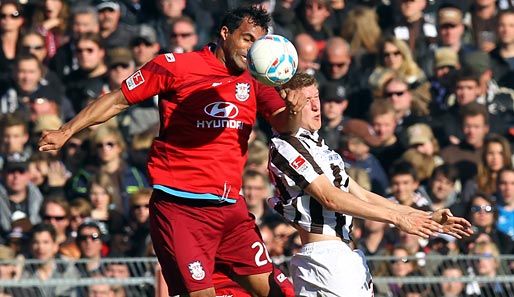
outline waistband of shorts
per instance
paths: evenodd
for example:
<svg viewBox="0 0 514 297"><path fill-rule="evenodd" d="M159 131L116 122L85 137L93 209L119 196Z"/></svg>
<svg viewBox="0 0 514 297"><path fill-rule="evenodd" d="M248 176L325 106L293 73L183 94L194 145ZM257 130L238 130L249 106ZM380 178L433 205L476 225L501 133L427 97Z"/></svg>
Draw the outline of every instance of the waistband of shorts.
<svg viewBox="0 0 514 297"><path fill-rule="evenodd" d="M346 246L349 248L349 241L346 242L341 239L342 240L326 240L308 243L302 246L301 251L301 253L310 253L314 251L318 252L322 249L330 249L339 247Z"/></svg>
<svg viewBox="0 0 514 297"><path fill-rule="evenodd" d="M155 189L153 190L159 192L159 193L158 197L178 204L196 207L204 207L221 206L225 206L234 205L234 203L232 203L224 201L213 200L207 199L191 199L173 195L165 192L159 189Z"/></svg>

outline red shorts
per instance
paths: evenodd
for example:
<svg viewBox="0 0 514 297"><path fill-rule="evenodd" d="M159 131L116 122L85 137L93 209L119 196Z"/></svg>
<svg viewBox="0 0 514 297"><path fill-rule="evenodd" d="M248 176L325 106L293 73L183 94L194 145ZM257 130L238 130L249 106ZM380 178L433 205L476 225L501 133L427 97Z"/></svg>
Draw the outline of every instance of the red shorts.
<svg viewBox="0 0 514 297"><path fill-rule="evenodd" d="M168 286L170 295L178 295L214 287L212 277L214 268L228 275L250 275L272 272L272 265L255 222L248 212L244 199L240 199L234 204L223 203L219 204L203 200L195 200L176 197L155 189L150 202L150 213L151 235L154 248L162 268L163 275Z"/></svg>

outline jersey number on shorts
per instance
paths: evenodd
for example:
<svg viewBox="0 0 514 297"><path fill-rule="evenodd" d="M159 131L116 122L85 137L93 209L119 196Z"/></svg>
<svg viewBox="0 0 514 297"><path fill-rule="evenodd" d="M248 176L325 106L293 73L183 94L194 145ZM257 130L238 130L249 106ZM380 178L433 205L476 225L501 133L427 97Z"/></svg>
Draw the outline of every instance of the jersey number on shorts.
<svg viewBox="0 0 514 297"><path fill-rule="evenodd" d="M255 262L257 266L263 266L267 264L267 263L271 263L271 259L267 250L263 243L259 242L254 242L251 247L253 249L257 248L257 251L255 255ZM260 259L264 256L262 255L265 255L265 259Z"/></svg>

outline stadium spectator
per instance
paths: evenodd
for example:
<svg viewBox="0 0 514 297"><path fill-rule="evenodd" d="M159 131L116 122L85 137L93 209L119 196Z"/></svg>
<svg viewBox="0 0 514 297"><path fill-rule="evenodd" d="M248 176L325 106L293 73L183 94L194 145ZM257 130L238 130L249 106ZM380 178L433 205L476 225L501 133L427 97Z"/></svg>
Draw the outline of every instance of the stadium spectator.
<svg viewBox="0 0 514 297"><path fill-rule="evenodd" d="M323 86L326 82L330 82L341 85L345 88L349 103L347 113L348 116L358 118L365 118L370 103L372 99L367 81L367 77L356 67L352 65L352 58L350 54L350 46L347 41L340 37L335 37L329 38L322 53L320 68L320 76L316 78L319 79L320 86Z"/></svg>
<svg viewBox="0 0 514 297"><path fill-rule="evenodd" d="M380 140L380 145L372 149L371 153L376 156L383 168L387 171L390 167L394 160L399 159L404 152L405 149L394 132L396 128L397 124L394 107L391 102L382 100L375 100L370 107L369 113L372 126L376 134Z"/></svg>
<svg viewBox="0 0 514 297"><path fill-rule="evenodd" d="M260 225L263 223L273 223L282 218L268 206L266 199L272 196L271 190L271 186L268 175L254 170L249 170L245 170L243 174L243 184L242 189L248 210L255 218L256 224Z"/></svg>
<svg viewBox="0 0 514 297"><path fill-rule="evenodd" d="M0 48L0 81L4 81L8 80L14 67L14 62L17 56L17 47L21 33L22 27L24 23L25 17L23 13L22 5L18 1L8 0L0 3Z"/></svg>
<svg viewBox="0 0 514 297"><path fill-rule="evenodd" d="M40 0L37 4L39 7L34 12L31 19L32 26L45 37L45 45L48 58L52 58L57 53L57 48L69 41L68 29L69 23L70 11L69 2L62 0Z"/></svg>
<svg viewBox="0 0 514 297"><path fill-rule="evenodd" d="M375 134L373 129L368 122L358 119L349 119L344 125L341 139L339 152L341 152L345 159L345 164L352 168L359 168L365 170L369 177L372 192L381 195L385 195L389 185L388 177L377 158L369 152L373 147L377 147L381 141Z"/></svg>
<svg viewBox="0 0 514 297"><path fill-rule="evenodd" d="M305 72L311 75L315 76L319 76L320 64L319 58L320 54L319 48L317 47L316 42L309 33L301 33L296 36L294 40L294 44L298 54L298 61L297 72Z"/></svg>
<svg viewBox="0 0 514 297"><path fill-rule="evenodd" d="M331 82L327 82L322 86L320 88L321 111L322 119L322 126L319 132L320 135L324 140L327 145L335 150L339 150L340 148L341 135L343 128L349 117L345 117L345 111L348 106L348 100L345 87L339 84Z"/></svg>
<svg viewBox="0 0 514 297"><path fill-rule="evenodd" d="M497 194L498 206L498 217L497 226L498 230L502 231L511 236L514 241L514 170L511 165L511 167L505 167L498 172Z"/></svg>
<svg viewBox="0 0 514 297"><path fill-rule="evenodd" d="M498 210L495 202L492 197L486 194L476 193L471 199L467 207L467 213L465 216L477 230L473 236L459 241L460 248L465 254L472 250L473 246L482 241L493 242L502 254L508 254L513 253L514 243L510 236L497 228L498 214Z"/></svg>
<svg viewBox="0 0 514 297"><path fill-rule="evenodd" d="M41 263L26 265L22 275L22 279L30 279L42 281L65 279L70 280L79 279L79 272L73 264L67 261L58 253L59 245L56 232L52 225L42 223L34 226L31 232L31 239L30 243L31 249L31 257L41 261ZM40 296L63 296L74 297L79 296L76 287L71 285L58 285L56 286L43 286L35 288Z"/></svg>
<svg viewBox="0 0 514 297"><path fill-rule="evenodd" d="M265 142L257 139L256 139L250 143L248 147L248 157L246 161L244 166L245 170L251 170L259 172L259 173L267 176L269 172L268 171L268 159L269 151L268 147Z"/></svg>
<svg viewBox="0 0 514 297"><path fill-rule="evenodd" d="M169 51L179 53L191 52L199 49L198 38L196 30L195 24L192 19L186 16L183 16L178 18L174 19L171 25L170 40L169 42L170 46Z"/></svg>
<svg viewBox="0 0 514 297"><path fill-rule="evenodd" d="M101 31L99 31L102 41L103 48L108 49L119 47L128 47L129 42L135 31L132 27L123 22L120 22L121 16L121 11L123 3L116 0L98 0L93 2L98 12L99 27Z"/></svg>
<svg viewBox="0 0 514 297"><path fill-rule="evenodd" d="M512 156L510 144L506 138L496 134L490 134L485 138L478 168L477 176L473 179L468 181L464 186L462 192L462 197L463 201L469 201L470 198L474 193L479 192L492 195L497 191L498 178L498 174L501 169L505 167L512 167Z"/></svg>
<svg viewBox="0 0 514 297"><path fill-rule="evenodd" d="M29 219L32 224L36 224L40 222L39 210L43 200L43 197L37 186L30 182L30 174L28 171L28 159L19 153L14 153L7 156L1 172L0 195L0 223L1 233L4 237L11 231L11 222L17 219L25 217Z"/></svg>
<svg viewBox="0 0 514 297"><path fill-rule="evenodd" d="M443 159L440 156L440 147L438 142L434 135L430 126L423 123L418 123L420 124L415 124L407 128L406 135L407 139L406 140L407 145L410 151L415 151L422 155L423 160L425 160L426 169L424 170L425 174L422 176L420 176L420 181L424 181L430 177L434 168L444 163Z"/></svg>
<svg viewBox="0 0 514 297"><path fill-rule="evenodd" d="M463 64L465 55L473 51L477 50L477 48L464 42L464 36L466 29L463 19L463 13L460 8L451 4L447 4L445 5L441 5L438 9L437 15L438 45L440 47L448 47L458 54L459 63Z"/></svg>
<svg viewBox="0 0 514 297"><path fill-rule="evenodd" d="M130 199L131 211L131 215L128 224L130 229L128 243L130 246L127 251L127 255L137 257L145 257L146 247L151 244L149 214L149 205L152 192L152 188L142 188L131 195ZM145 243L144 245L140 243Z"/></svg>
<svg viewBox="0 0 514 297"><path fill-rule="evenodd" d="M443 164L433 169L428 185L425 189L431 202L432 210L435 210L443 208L450 208L453 214L459 216L464 216L464 210L460 202L459 192L457 187L458 177L458 171L453 165L447 164Z"/></svg>
<svg viewBox="0 0 514 297"><path fill-rule="evenodd" d="M129 45L133 55L135 62L135 67L138 68L142 67L144 64L152 59L158 54L160 50L160 46L157 41L157 37L154 29L150 26L145 24L138 25L138 27L133 37L132 37Z"/></svg>
<svg viewBox="0 0 514 297"><path fill-rule="evenodd" d="M293 22L289 27L295 36L296 35L302 33L306 33L312 36L316 41L318 49L322 52L325 47L327 40L335 35L332 27L325 22L331 14L330 5L328 1L320 0L301 0L296 7L296 18L294 18Z"/></svg>
<svg viewBox="0 0 514 297"><path fill-rule="evenodd" d="M464 272L460 264L453 261L446 261L441 264L438 275L445 278L447 280L442 282L437 286L435 288L435 295L443 297L465 297L466 292L465 291L466 286L464 282L459 281L456 279L464 276Z"/></svg>
<svg viewBox="0 0 514 297"><path fill-rule="evenodd" d="M514 72L514 62L513 64L514 56L514 11L501 11L498 17L498 39L497 46L490 52L491 64L491 68L494 80L498 82L500 86L505 86L510 88L514 87L513 80L508 77Z"/></svg>
<svg viewBox="0 0 514 297"><path fill-rule="evenodd" d="M495 1L483 0L472 0L473 4L470 8L470 21L472 39L476 47L485 52L489 52L495 48L497 37L496 35L498 26L499 9Z"/></svg>
<svg viewBox="0 0 514 297"><path fill-rule="evenodd" d="M409 206L419 210L430 211L431 209L430 201L425 193L420 192L419 181L417 174L413 165L405 160L399 159L394 162L389 169L389 175L391 187L391 195L388 199L399 204Z"/></svg>
<svg viewBox="0 0 514 297"><path fill-rule="evenodd" d="M429 105L429 109L431 116L436 117L438 116L448 109L448 96L454 93L456 75L461 67L457 53L452 49L448 47L440 47L434 51L434 74L431 78L431 91L432 101Z"/></svg>
<svg viewBox="0 0 514 297"><path fill-rule="evenodd" d="M70 222L70 237L77 238L78 227L87 219L91 217L92 207L91 202L84 198L75 198L70 201L70 217L71 215Z"/></svg>
<svg viewBox="0 0 514 297"><path fill-rule="evenodd" d="M458 116L460 117L461 128L465 138L461 141L457 140L457 144L452 144L447 146L441 150L441 156L445 162L456 166L459 171L459 179L463 185L477 174L477 169L481 156L485 138L489 131L489 114L484 106L476 102L472 102L460 108Z"/></svg>
<svg viewBox="0 0 514 297"><path fill-rule="evenodd" d="M374 69L378 54L378 44L382 33L378 23L378 17L375 10L358 5L353 9L349 10L345 16L341 26L341 36L350 44L350 54L355 67L356 67L366 76L370 74ZM342 3L346 1L338 1Z"/></svg>
<svg viewBox="0 0 514 297"><path fill-rule="evenodd" d="M79 69L76 52L76 42L81 34L88 33L99 33L99 23L97 11L95 7L86 5L79 5L75 7L74 6L71 18L71 26L70 41L64 44L57 49L56 53L49 63L49 68L53 70L59 77L61 81L65 82L70 73L78 69Z"/></svg>
<svg viewBox="0 0 514 297"><path fill-rule="evenodd" d="M107 67L104 62L105 50L99 35L94 33L84 33L77 38L75 50L79 67L68 76L64 82L66 86L66 94L68 98L72 98L72 106L77 113L83 109L92 99L105 92L103 88L107 78Z"/></svg>
<svg viewBox="0 0 514 297"><path fill-rule="evenodd" d="M476 272L477 276L486 276L494 279L497 275L501 273L498 258L500 254L500 251L496 244L492 242L477 242L470 253L478 258L473 264L473 267ZM514 294L514 288L511 282L487 282L489 283L479 282L480 292L480 296L491 296L506 297Z"/></svg>
<svg viewBox="0 0 514 297"><path fill-rule="evenodd" d="M423 65L424 58L428 55L430 46L436 42L437 36L437 30L433 23L428 22L425 20L423 12L427 5L428 0L400 0L400 18L391 30L396 38L405 41L413 54L414 59L418 65Z"/></svg>
<svg viewBox="0 0 514 297"><path fill-rule="evenodd" d="M106 242L108 234L104 225L95 220L89 219L83 222L79 227L77 233L76 241L81 253L80 261L75 264L80 273L81 277L90 277L98 274L102 274L105 270L100 261L106 253L104 250L104 244L108 244Z"/></svg>

